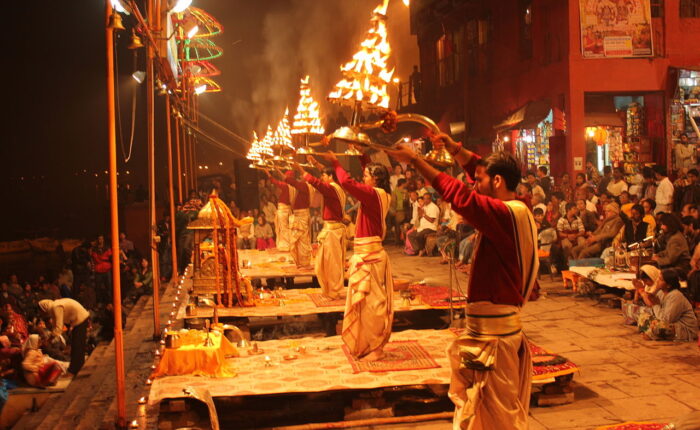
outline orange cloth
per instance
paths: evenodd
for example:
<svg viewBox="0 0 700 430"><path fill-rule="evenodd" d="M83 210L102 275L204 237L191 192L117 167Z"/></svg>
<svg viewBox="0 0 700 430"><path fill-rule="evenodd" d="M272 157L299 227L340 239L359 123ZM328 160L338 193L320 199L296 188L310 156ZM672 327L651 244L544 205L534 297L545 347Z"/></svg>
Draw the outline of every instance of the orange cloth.
<svg viewBox="0 0 700 430"><path fill-rule="evenodd" d="M203 346L206 338L206 333L194 330L190 330L187 334L181 335L182 347L175 349L166 348L154 373L155 377L163 376L186 375L218 377L235 377L236 373L226 362L226 356L239 356L237 348L218 332L211 331L211 339L214 345L210 347Z"/></svg>

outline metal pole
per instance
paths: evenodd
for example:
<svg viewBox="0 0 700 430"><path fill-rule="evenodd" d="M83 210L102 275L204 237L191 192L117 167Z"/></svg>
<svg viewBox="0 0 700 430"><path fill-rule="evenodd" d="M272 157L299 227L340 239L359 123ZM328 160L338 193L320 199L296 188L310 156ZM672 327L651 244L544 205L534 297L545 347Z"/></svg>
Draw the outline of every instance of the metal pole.
<svg viewBox="0 0 700 430"><path fill-rule="evenodd" d="M197 126L199 125L198 116L198 98L193 95L192 100L192 107L193 121ZM195 135L193 135L192 140L192 156L193 164L196 168L197 162L196 145L197 139ZM199 189L198 188L197 174L193 175L194 187L195 189Z"/></svg>
<svg viewBox="0 0 700 430"><path fill-rule="evenodd" d="M148 170L149 192L149 218L148 225L151 262L153 285L153 318L154 324L153 339L160 338L159 305L160 272L159 261L156 239L156 192L155 169L155 140L154 117L154 47L151 43L147 43L147 122L148 144ZM154 19L153 0L147 1L147 15L149 24L153 25Z"/></svg>
<svg viewBox="0 0 700 430"><path fill-rule="evenodd" d="M110 1L106 0L106 38L107 90L108 136L109 158L109 190L111 233L113 306L114 316L114 336L117 412L115 425L118 429L126 429L125 380L125 372L123 346L121 296L118 203L116 132L114 78L114 31L109 25L112 10Z"/></svg>
<svg viewBox="0 0 700 430"><path fill-rule="evenodd" d="M449 273L449 303L450 307L449 311L450 323L450 328L454 320L453 311L454 313L453 304L453 278L455 277L454 270L454 264L452 252L451 250L448 257Z"/></svg>
<svg viewBox="0 0 700 430"><path fill-rule="evenodd" d="M169 193L170 215L171 244L172 260L172 273L171 282L175 283L177 281L178 271L177 251L176 246L175 213L173 170L173 156L171 130L171 116L170 95L166 93L166 118L167 140L168 164L168 179Z"/></svg>
<svg viewBox="0 0 700 430"><path fill-rule="evenodd" d="M183 204L183 195L182 188L183 184L182 179L181 153L180 144L180 135L181 131L180 120L179 116L175 116L175 127L176 149L177 168L176 170L178 181L178 201Z"/></svg>

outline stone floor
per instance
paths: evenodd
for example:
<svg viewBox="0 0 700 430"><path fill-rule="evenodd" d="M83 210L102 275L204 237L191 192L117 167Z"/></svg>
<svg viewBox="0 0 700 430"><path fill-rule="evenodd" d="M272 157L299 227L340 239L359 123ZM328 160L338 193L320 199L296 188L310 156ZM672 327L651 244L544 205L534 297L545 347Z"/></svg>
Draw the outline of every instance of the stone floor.
<svg viewBox="0 0 700 430"><path fill-rule="evenodd" d="M530 408L530 429L580 430L629 421L668 421L692 411L700 411L700 351L695 343L654 342L643 340L634 327L624 326L618 310L606 307L589 298L574 297L571 290L565 290L560 280L552 281L548 275L541 279L543 297L524 306L524 324L526 334L539 345L565 356L577 364L581 370L575 377L575 403L563 406ZM439 265L439 258L404 256L396 247L389 251L395 276L445 285L449 280L447 265ZM409 425L383 426L391 429L410 428L450 429L452 424L444 421ZM466 276L460 273L459 278L462 285L466 284Z"/></svg>

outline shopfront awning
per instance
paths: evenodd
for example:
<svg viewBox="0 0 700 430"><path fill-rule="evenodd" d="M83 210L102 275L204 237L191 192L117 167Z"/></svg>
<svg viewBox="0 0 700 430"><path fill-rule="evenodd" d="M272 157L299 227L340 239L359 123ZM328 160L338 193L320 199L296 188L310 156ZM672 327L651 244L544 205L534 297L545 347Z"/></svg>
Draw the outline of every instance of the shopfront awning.
<svg viewBox="0 0 700 430"><path fill-rule="evenodd" d="M541 100L530 102L523 106L507 117L500 123L493 127L498 132L499 132L511 129L533 129L548 116L551 109L551 104L548 99Z"/></svg>
<svg viewBox="0 0 700 430"><path fill-rule="evenodd" d="M624 124L618 113L612 112L614 113L602 112L598 112L594 113L586 113L584 120L584 127L600 127L604 126L613 127L624 127Z"/></svg>
<svg viewBox="0 0 700 430"><path fill-rule="evenodd" d="M625 127L619 113L616 110L615 105L614 96L609 94L586 94L584 104L584 127Z"/></svg>

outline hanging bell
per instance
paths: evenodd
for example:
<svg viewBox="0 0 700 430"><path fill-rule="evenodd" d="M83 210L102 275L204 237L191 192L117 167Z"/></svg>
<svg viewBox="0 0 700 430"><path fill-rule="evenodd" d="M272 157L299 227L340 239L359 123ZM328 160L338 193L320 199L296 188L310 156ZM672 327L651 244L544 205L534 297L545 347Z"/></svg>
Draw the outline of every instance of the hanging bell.
<svg viewBox="0 0 700 430"><path fill-rule="evenodd" d="M132 29L132 32L130 44L128 45L128 49L132 50L137 49L144 47L144 46L141 39L134 29Z"/></svg>
<svg viewBox="0 0 700 430"><path fill-rule="evenodd" d="M109 19L108 28L109 28L116 31L122 31L126 29L123 25L121 16L118 12L114 11L113 11Z"/></svg>

